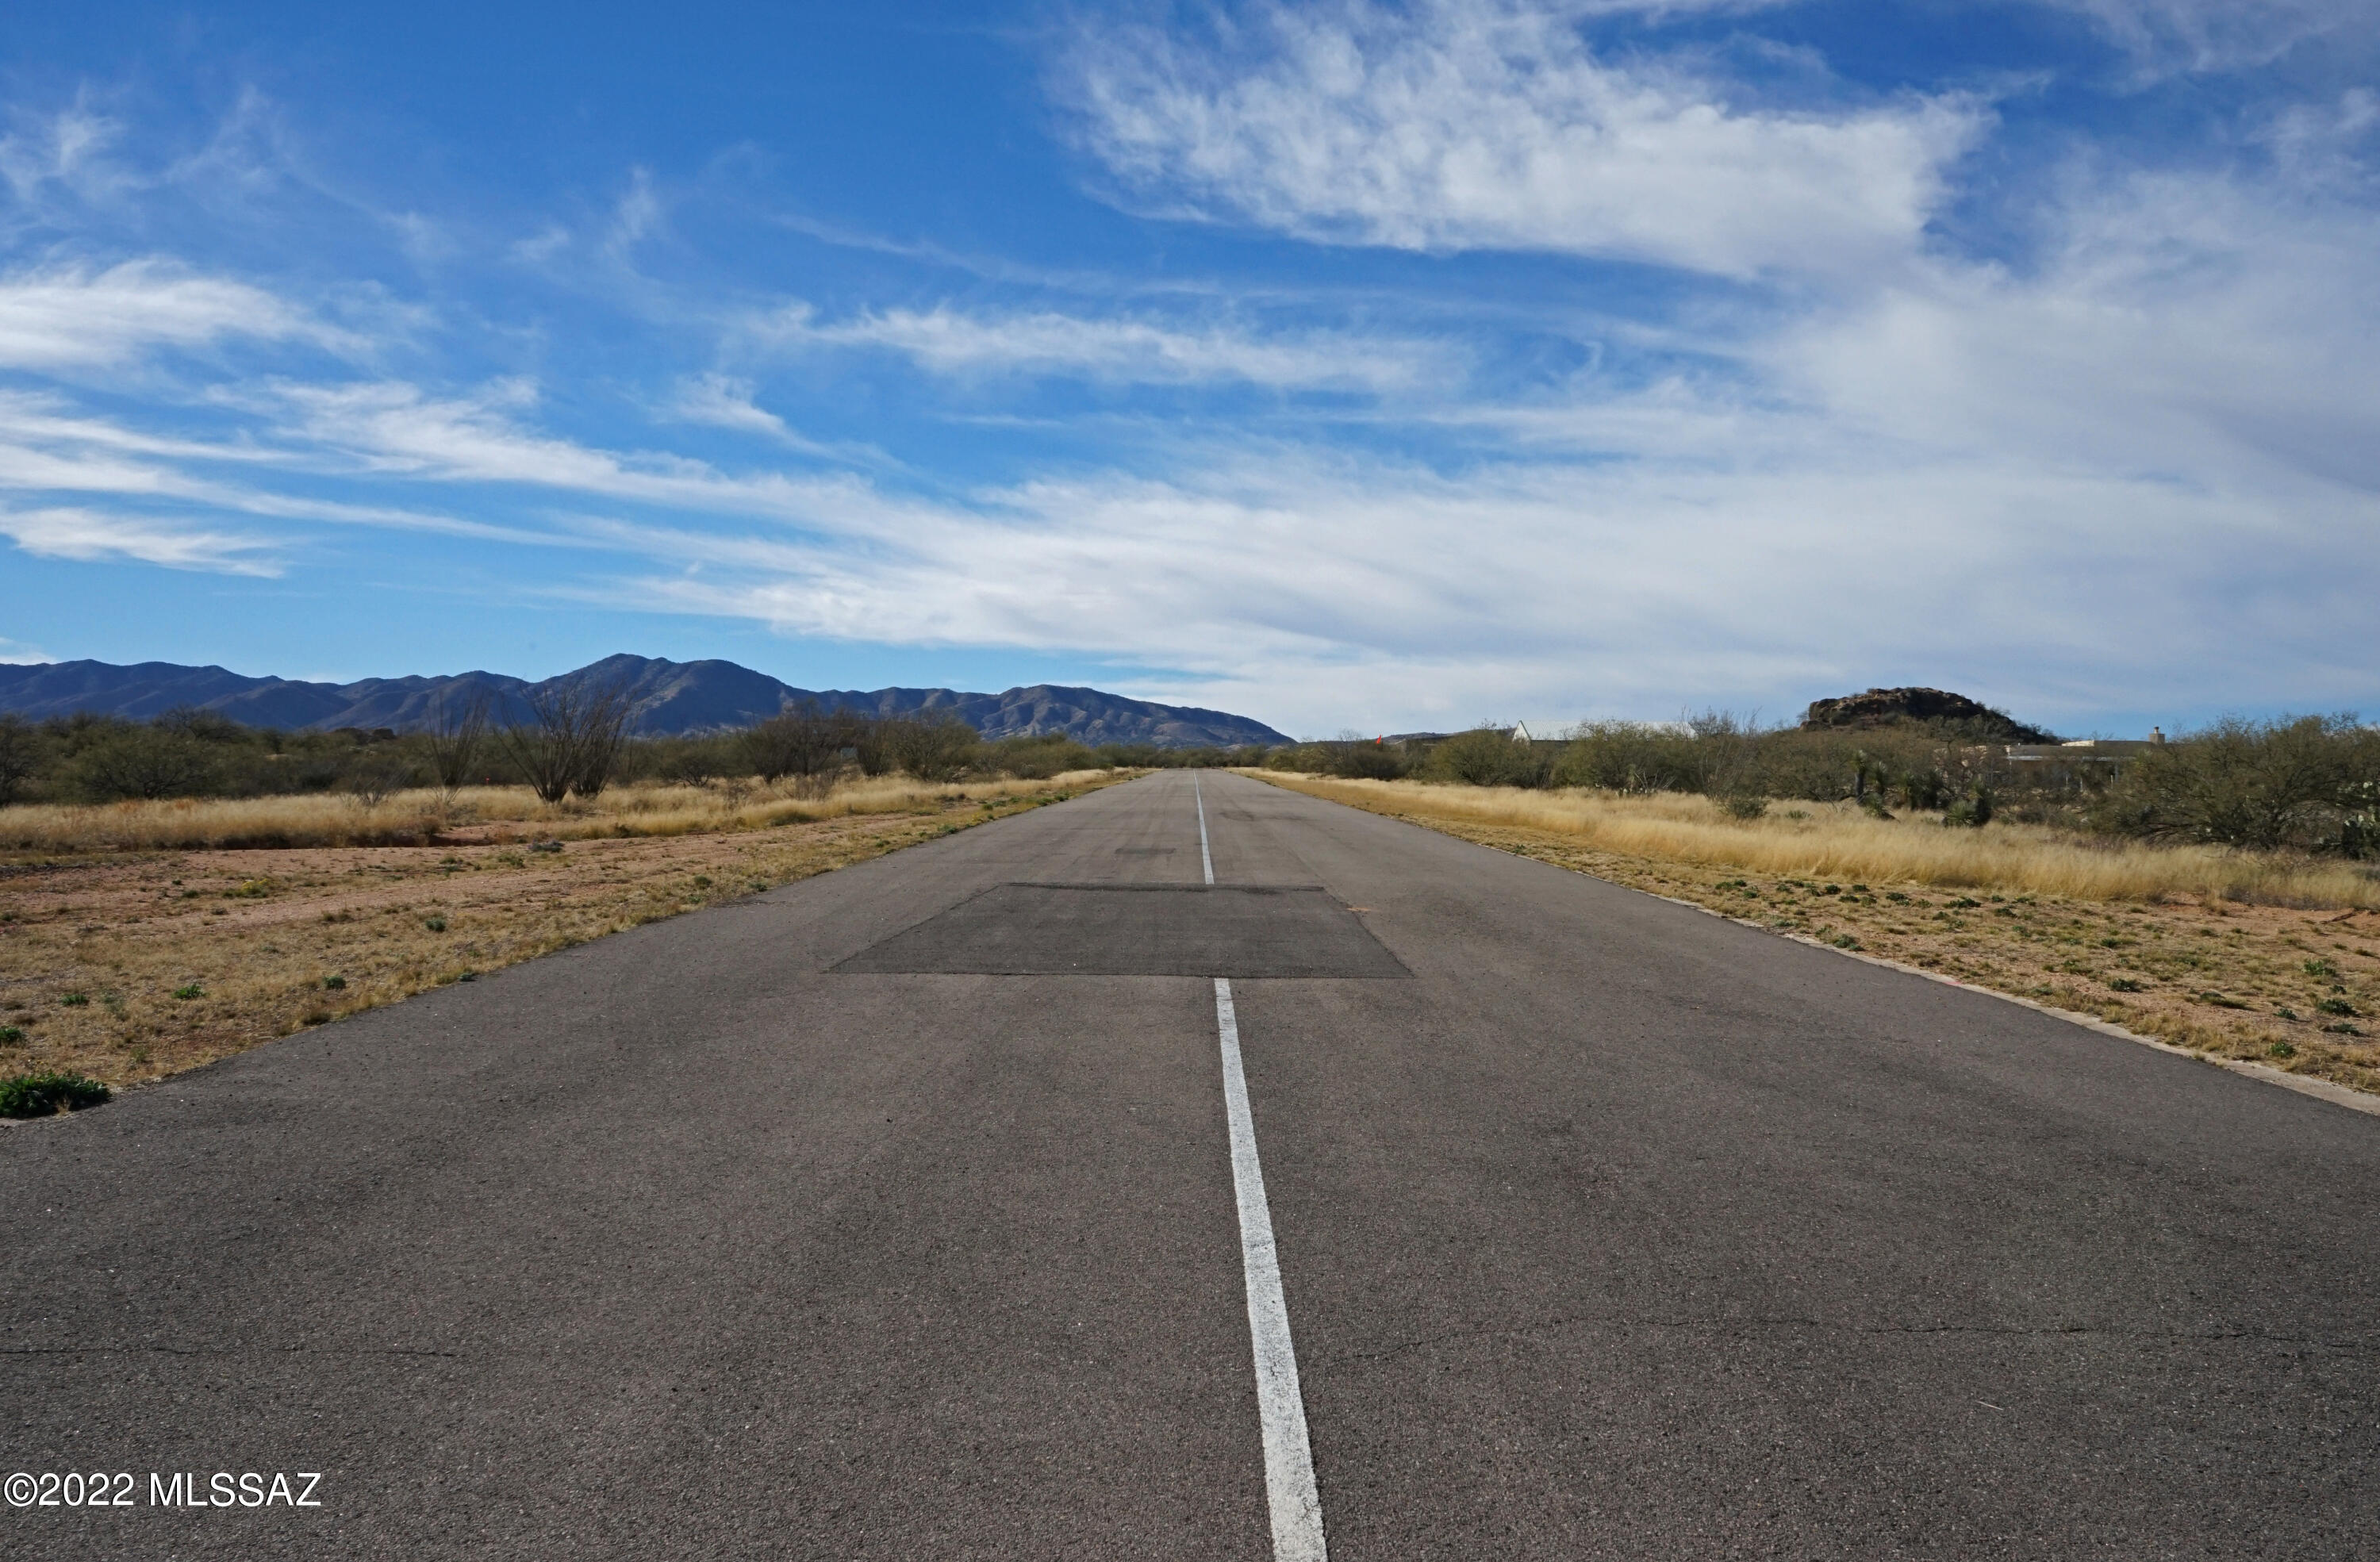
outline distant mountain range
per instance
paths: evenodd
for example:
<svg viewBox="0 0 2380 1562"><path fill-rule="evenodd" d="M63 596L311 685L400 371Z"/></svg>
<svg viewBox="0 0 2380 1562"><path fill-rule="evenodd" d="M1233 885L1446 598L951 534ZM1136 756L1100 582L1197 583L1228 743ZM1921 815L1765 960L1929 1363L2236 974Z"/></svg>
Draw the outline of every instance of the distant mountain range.
<svg viewBox="0 0 2380 1562"><path fill-rule="evenodd" d="M879 716L953 713L989 738L1062 733L1087 745L1132 743L1171 747L1286 744L1287 736L1250 719L1213 710L1160 705L1082 687L1035 685L992 695L947 689L803 690L727 660L708 660L687 663L619 654L539 684L491 672L373 679L341 684L238 675L220 667L152 662L124 666L92 660L0 666L0 709L37 719L84 712L145 720L182 707L205 709L249 725L285 729L420 730L439 708L459 708L480 693L489 696L498 721L525 719L527 693L574 680L600 688L624 684L633 703L633 730L640 735L674 735L742 727L804 702Z"/></svg>

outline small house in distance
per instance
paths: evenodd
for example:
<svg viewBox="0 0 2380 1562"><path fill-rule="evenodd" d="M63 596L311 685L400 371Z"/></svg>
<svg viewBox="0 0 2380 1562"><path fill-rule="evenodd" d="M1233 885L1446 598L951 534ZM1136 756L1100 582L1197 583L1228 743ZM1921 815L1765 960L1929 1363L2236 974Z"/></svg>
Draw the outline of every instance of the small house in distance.
<svg viewBox="0 0 2380 1562"><path fill-rule="evenodd" d="M2004 754L2010 766L2046 770L2061 768L2071 769L2092 769L2112 774L2143 752L2164 745L2165 738L2160 729L2153 729L2151 738L2143 740L2091 739L2044 745L2010 745Z"/></svg>

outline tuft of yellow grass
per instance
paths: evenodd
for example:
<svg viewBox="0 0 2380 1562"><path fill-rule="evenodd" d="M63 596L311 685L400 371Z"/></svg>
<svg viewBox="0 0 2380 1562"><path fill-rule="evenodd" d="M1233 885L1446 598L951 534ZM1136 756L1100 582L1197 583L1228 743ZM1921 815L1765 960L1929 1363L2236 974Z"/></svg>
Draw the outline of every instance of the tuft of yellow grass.
<svg viewBox="0 0 2380 1562"><path fill-rule="evenodd" d="M1311 794L1379 811L1543 830L1616 854L1783 876L2007 890L2102 902L2189 898L2307 908L2380 908L2380 877L2353 865L2247 854L2204 846L2095 843L2042 827L1996 821L1981 829L1942 828L1938 816L1916 815L1880 820L1850 805L1779 804L1757 820L1735 819L1706 797L1688 794L1621 795L1572 789L1548 792L1402 781L1344 780L1251 771L1254 776Z"/></svg>
<svg viewBox="0 0 2380 1562"><path fill-rule="evenodd" d="M2380 1013L2380 948L2374 948L2369 896L2305 863L2252 865L2193 848L2103 853L2028 826L1948 832L1930 817L1879 822L1853 810L1794 805L1804 817L1741 822L1695 798L1541 794L1410 784L1378 784L1250 771L1279 785L1415 823L1476 843L1708 909L1733 919L2101 1020L2212 1057L2250 1061L2380 1094L2380 1047L2369 1017ZM2263 866L2264 878L2206 871ZM2240 905L2231 895L2253 892L2266 903Z"/></svg>
<svg viewBox="0 0 2380 1562"><path fill-rule="evenodd" d="M997 781L931 784L899 776L856 781L811 796L788 784L642 784L612 788L593 799L544 805L526 787L466 787L450 795L431 789L399 793L371 809L339 794L122 803L92 806L20 805L0 809L0 851L67 853L434 844L445 839L504 842L523 836L564 840L743 831L863 815L905 813L934 803L998 801L1107 778L1105 770L1062 775L1048 781Z"/></svg>

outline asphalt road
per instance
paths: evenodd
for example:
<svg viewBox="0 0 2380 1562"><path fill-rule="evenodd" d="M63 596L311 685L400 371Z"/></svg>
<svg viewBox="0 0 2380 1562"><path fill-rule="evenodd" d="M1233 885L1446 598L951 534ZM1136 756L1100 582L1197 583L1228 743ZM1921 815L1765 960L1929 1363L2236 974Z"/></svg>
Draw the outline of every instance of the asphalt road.
<svg viewBox="0 0 2380 1562"><path fill-rule="evenodd" d="M14 1556L1268 1557L1273 1548L1212 979L1229 976L1324 1524L1332 1557L2357 1556L2380 1548L2380 1331L2374 1330L2380 1120L1548 867L1230 776L1202 778L1218 890L1202 885L1193 775L1170 772L556 956L258 1049L85 1114L0 1131L0 1471L128 1471L133 1506L0 1511L0 1555ZM320 1472L312 1507L155 1507L150 1477L221 1472Z"/></svg>

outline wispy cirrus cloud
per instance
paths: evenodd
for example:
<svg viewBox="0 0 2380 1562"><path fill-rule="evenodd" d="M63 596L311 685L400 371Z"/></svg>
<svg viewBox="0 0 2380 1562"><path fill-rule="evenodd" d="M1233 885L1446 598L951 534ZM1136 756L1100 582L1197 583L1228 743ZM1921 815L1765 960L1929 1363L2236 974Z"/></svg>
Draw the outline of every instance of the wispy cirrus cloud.
<svg viewBox="0 0 2380 1562"><path fill-rule="evenodd" d="M2362 0L2039 0L2043 3L2086 15L2147 74L2229 71L2268 64L2302 44L2323 42L2364 46L2380 38L2380 14Z"/></svg>
<svg viewBox="0 0 2380 1562"><path fill-rule="evenodd" d="M98 271L79 265L0 274L0 368L46 369L117 365L154 348L197 348L236 338L309 341L326 345L351 347L356 339L262 289L237 281L197 273L169 260L152 258L123 261Z"/></svg>
<svg viewBox="0 0 2380 1562"><path fill-rule="evenodd" d="M896 467L899 464L875 446L815 441L796 430L781 417L757 405L757 384L751 380L713 372L682 378L658 409L663 418L756 436L801 454L841 464L881 467Z"/></svg>
<svg viewBox="0 0 2380 1562"><path fill-rule="evenodd" d="M217 529L205 524L178 525L152 516L115 514L85 508L0 509L0 531L28 553L79 561L129 560L167 568L271 577L285 572L271 539Z"/></svg>
<svg viewBox="0 0 2380 1562"><path fill-rule="evenodd" d="M808 305L794 305L751 325L753 339L780 346L870 348L902 354L929 371L949 376L1057 376L1139 384L1246 383L1279 389L1401 390L1459 368L1458 356L1441 345L1382 335L1305 330L1264 333L1225 327L1184 326L1125 317L1093 317L1046 310L978 314L943 306L929 310L893 309L823 322Z"/></svg>
<svg viewBox="0 0 2380 1562"><path fill-rule="evenodd" d="M259 406L277 412L275 433L286 443L372 477L452 484L493 484L772 521L856 535L895 534L910 523L916 509L852 475L763 469L737 474L668 450L619 451L544 432L522 421L538 399L531 381L516 379L471 394L433 395L406 381L278 382Z"/></svg>
<svg viewBox="0 0 2380 1562"><path fill-rule="evenodd" d="M1911 251L1947 191L1947 167L1973 144L1989 121L1982 105L1957 94L1791 111L1740 103L1750 90L1709 76L1683 58L1600 56L1582 39L1574 15L1495 0L1427 0L1406 10L1359 1L1325 9L1266 6L1225 44L1148 27L1098 31L1068 55L1060 84L1079 115L1084 143L1116 176L1162 209L1234 219L1312 239L1419 249L1518 248L1646 261L1740 278L1777 269L1824 273L1886 264Z"/></svg>

